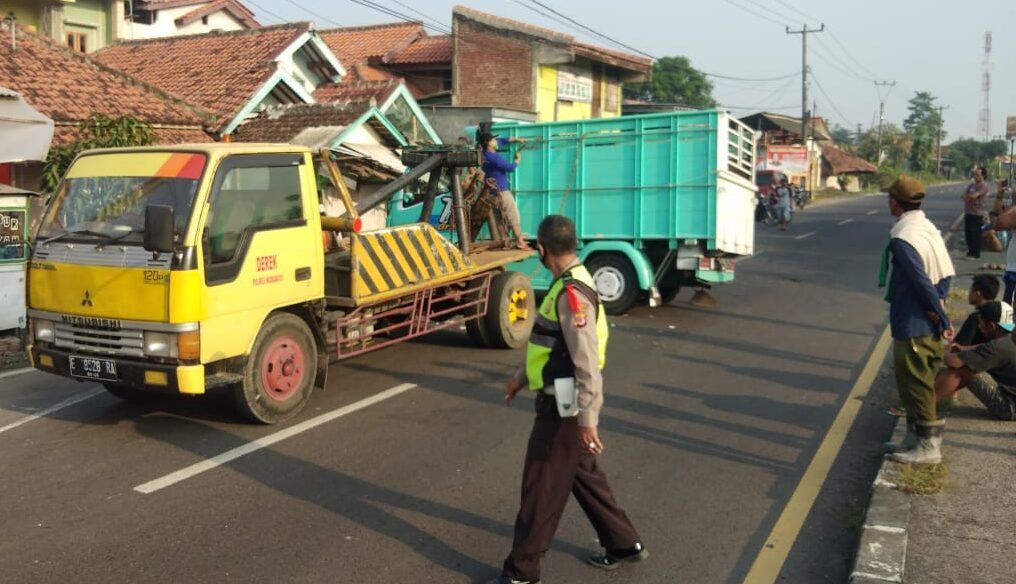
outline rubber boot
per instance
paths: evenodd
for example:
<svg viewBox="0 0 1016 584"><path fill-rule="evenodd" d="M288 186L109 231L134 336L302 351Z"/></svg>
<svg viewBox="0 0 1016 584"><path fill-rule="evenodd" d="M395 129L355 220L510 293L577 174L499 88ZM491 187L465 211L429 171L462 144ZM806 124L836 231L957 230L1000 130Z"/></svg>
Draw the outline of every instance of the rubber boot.
<svg viewBox="0 0 1016 584"><path fill-rule="evenodd" d="M901 452L888 454L886 458L900 463L909 464L939 464L941 460L941 452L942 432L945 423L944 419L932 422L917 422L915 428L918 442L914 448Z"/></svg>
<svg viewBox="0 0 1016 584"><path fill-rule="evenodd" d="M905 436L899 444L888 442L884 443L886 453L892 453L901 452L912 449L916 445L918 440L915 429L915 422L913 418L907 416L906 423L906 432Z"/></svg>

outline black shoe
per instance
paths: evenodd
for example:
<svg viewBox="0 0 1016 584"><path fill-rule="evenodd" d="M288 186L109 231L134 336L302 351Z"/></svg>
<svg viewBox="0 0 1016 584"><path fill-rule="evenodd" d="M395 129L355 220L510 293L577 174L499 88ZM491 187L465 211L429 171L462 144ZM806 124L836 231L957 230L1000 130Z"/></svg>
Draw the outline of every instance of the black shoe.
<svg viewBox="0 0 1016 584"><path fill-rule="evenodd" d="M520 580L514 579L506 575L502 574L497 577L488 581L487 584L539 584L541 580Z"/></svg>
<svg viewBox="0 0 1016 584"><path fill-rule="evenodd" d="M634 547L614 553L612 553L606 550L602 553L592 555L587 559L587 563L591 565L607 571L613 570L619 567L621 563L631 563L643 561L649 557L649 552L641 543L637 543Z"/></svg>

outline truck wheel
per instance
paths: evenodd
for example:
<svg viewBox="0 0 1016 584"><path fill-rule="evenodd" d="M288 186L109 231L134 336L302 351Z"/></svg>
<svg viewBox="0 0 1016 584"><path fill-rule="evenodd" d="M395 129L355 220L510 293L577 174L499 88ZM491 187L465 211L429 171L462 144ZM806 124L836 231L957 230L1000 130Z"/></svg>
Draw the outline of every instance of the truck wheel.
<svg viewBox="0 0 1016 584"><path fill-rule="evenodd" d="M104 383L102 384L108 393L128 403L148 403L152 401L155 396L142 390L135 389L127 386L111 383Z"/></svg>
<svg viewBox="0 0 1016 584"><path fill-rule="evenodd" d="M614 315L625 313L637 303L641 292L634 268L626 257L618 254L601 254L592 256L586 263L587 268L591 274L601 301L607 313Z"/></svg>
<svg viewBox="0 0 1016 584"><path fill-rule="evenodd" d="M306 323L297 316L286 313L275 313L268 318L259 332L245 367L243 381L234 387L234 397L239 410L252 420L266 424L278 423L298 413L306 404L312 392L316 373L317 353L313 335Z"/></svg>
<svg viewBox="0 0 1016 584"><path fill-rule="evenodd" d="M662 305L670 304L676 297L680 291L680 285L661 285L659 289Z"/></svg>
<svg viewBox="0 0 1016 584"><path fill-rule="evenodd" d="M489 346L496 348L516 349L526 344L535 321L537 311L534 292L530 280L519 272L508 271L495 275L491 281L487 311L483 319L484 336Z"/></svg>

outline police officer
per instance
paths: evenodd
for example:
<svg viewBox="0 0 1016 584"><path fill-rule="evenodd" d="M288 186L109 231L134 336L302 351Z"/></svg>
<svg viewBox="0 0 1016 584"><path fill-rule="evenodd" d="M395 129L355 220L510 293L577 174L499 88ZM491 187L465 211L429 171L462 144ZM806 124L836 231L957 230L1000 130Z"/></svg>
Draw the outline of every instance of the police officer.
<svg viewBox="0 0 1016 584"><path fill-rule="evenodd" d="M570 492L574 495L593 526L604 550L587 558L589 564L605 570L613 570L623 563L643 560L649 556L632 523L616 502L605 475L598 465L596 455L603 452L604 445L597 432L598 416L603 400L601 370L605 361L608 327L605 312L599 301L591 275L577 258L575 224L562 215L550 215L541 222L537 235L537 247L541 261L553 274L555 279L541 305L527 351L525 366L505 385L505 402L510 406L516 394L525 387L538 392L535 399L536 416L528 444L523 471L522 502L516 521L512 551L504 562L502 574L490 583L521 584L540 582L540 560L550 547ZM576 417L560 417L554 394L555 379L573 378L579 411Z"/></svg>

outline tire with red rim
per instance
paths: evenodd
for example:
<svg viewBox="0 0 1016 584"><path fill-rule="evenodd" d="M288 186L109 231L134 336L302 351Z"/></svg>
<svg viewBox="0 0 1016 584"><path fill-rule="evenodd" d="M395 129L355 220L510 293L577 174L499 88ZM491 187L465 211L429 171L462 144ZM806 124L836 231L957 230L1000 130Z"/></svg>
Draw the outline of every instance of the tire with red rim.
<svg viewBox="0 0 1016 584"><path fill-rule="evenodd" d="M278 423L297 414L306 404L312 393L317 366L317 354L313 334L305 322L297 316L286 313L277 313L270 316L263 325L256 339L245 368L243 382L234 388L234 396L239 410L245 415L255 421L266 424Z"/></svg>

